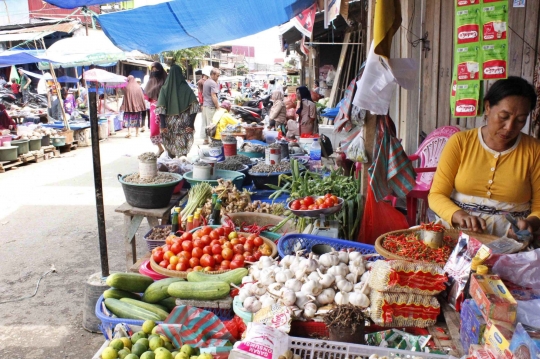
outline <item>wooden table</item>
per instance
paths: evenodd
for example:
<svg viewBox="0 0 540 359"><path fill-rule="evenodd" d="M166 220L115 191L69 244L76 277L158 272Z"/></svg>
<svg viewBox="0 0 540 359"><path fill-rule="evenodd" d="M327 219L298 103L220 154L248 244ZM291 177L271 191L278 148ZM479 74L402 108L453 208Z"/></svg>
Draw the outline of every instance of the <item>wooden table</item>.
<svg viewBox="0 0 540 359"><path fill-rule="evenodd" d="M136 247L136 234L144 218L146 218L150 227L154 227L161 224L166 224L170 217L170 213L173 207L178 204L180 200L184 198L187 194L188 190L182 190L179 195L173 195L168 206L156 209L145 209L131 206L127 202L115 209L115 212L122 213L124 214L124 242L126 254L126 267L128 271L133 264L137 262Z"/></svg>

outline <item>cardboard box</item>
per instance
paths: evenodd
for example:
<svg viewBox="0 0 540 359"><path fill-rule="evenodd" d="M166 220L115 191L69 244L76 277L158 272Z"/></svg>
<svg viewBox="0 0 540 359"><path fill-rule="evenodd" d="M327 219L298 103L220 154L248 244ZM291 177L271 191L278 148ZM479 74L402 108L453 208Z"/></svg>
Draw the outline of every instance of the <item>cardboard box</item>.
<svg viewBox="0 0 540 359"><path fill-rule="evenodd" d="M485 330L484 337L485 342L495 354L499 359L512 359L512 354L509 349L511 340L514 334L515 327L511 324L495 320L487 321L487 325Z"/></svg>
<svg viewBox="0 0 540 359"><path fill-rule="evenodd" d="M537 332L536 334L527 332L520 323L518 323L514 335L510 344L510 350L512 354L515 359L534 359L540 357L540 336ZM539 337L535 338L534 336Z"/></svg>
<svg viewBox="0 0 540 359"><path fill-rule="evenodd" d="M470 295L477 305L486 320L497 320L513 324L515 323L517 314L517 303L499 277L495 275L484 275L474 274L471 276L470 291Z"/></svg>
<svg viewBox="0 0 540 359"><path fill-rule="evenodd" d="M496 358L493 353L482 346L480 345L474 344L469 346L469 357L475 359L496 359Z"/></svg>
<svg viewBox="0 0 540 359"><path fill-rule="evenodd" d="M486 326L486 322L482 314L476 304L471 298L463 302L460 317L460 333L461 341L464 351L468 353L470 344L483 344L484 340L484 333Z"/></svg>

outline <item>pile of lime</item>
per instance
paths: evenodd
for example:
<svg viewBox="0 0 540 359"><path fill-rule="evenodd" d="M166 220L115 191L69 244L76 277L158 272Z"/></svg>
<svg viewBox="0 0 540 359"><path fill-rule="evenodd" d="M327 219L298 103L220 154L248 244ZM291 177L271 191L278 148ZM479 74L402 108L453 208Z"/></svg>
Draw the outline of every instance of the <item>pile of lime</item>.
<svg viewBox="0 0 540 359"><path fill-rule="evenodd" d="M179 348L175 348L168 338L156 332L157 328L156 323L150 320L143 322L142 331L134 333L131 338L125 337L112 340L107 348L105 348L101 354L101 359L212 359L211 354L203 354L199 355L199 350L186 344Z"/></svg>

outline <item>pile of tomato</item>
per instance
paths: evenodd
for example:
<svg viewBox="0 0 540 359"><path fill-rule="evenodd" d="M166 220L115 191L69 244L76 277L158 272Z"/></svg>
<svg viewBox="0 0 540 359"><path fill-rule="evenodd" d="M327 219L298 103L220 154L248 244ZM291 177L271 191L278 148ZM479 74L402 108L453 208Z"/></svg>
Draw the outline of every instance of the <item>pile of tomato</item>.
<svg viewBox="0 0 540 359"><path fill-rule="evenodd" d="M214 229L209 226L204 226L193 233L185 232L180 237L169 235L164 246L158 247L152 250L152 259L162 267L170 270L185 271L213 271L234 269L244 267L246 262L257 262L261 256L270 256L272 252L272 247L256 234L245 235L235 231L230 227L221 227Z"/></svg>
<svg viewBox="0 0 540 359"><path fill-rule="evenodd" d="M324 196L315 199L314 197L308 196L298 199L292 201L289 206L293 210L315 210L329 208L333 207L339 204L339 198L331 193L329 193Z"/></svg>

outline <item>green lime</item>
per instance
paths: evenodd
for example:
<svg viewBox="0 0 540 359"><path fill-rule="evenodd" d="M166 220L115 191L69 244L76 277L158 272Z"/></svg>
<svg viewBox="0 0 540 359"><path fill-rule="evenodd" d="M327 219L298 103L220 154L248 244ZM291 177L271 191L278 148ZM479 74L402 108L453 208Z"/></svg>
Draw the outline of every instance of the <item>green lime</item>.
<svg viewBox="0 0 540 359"><path fill-rule="evenodd" d="M137 343L135 343L132 348L132 353L138 356L139 357L148 349L145 345Z"/></svg>
<svg viewBox="0 0 540 359"><path fill-rule="evenodd" d="M124 359L130 354L129 349L125 348L119 351L118 352L118 358L120 359Z"/></svg>
<svg viewBox="0 0 540 359"><path fill-rule="evenodd" d="M144 345L148 351L149 345L149 340L146 338L141 338L135 343L139 344Z"/></svg>
<svg viewBox="0 0 540 359"><path fill-rule="evenodd" d="M170 351L173 351L175 349L172 343L167 341L164 343L164 347Z"/></svg>
<svg viewBox="0 0 540 359"><path fill-rule="evenodd" d="M118 355L118 351L111 347L106 347L101 354L102 359L117 359Z"/></svg>
<svg viewBox="0 0 540 359"><path fill-rule="evenodd" d="M153 351L156 350L156 349L164 346L164 342L162 338L158 337L153 337L155 338L152 338L149 344L150 351L151 350Z"/></svg>
<svg viewBox="0 0 540 359"><path fill-rule="evenodd" d="M154 321L150 320L146 320L143 324L142 327L142 331L147 334L151 334L153 330L155 326L156 328L156 324Z"/></svg>
<svg viewBox="0 0 540 359"><path fill-rule="evenodd" d="M192 356L194 354L194 350L190 345L186 344L185 344L181 347L180 352L185 353L189 356Z"/></svg>
<svg viewBox="0 0 540 359"><path fill-rule="evenodd" d="M147 351L145 352L141 355L140 359L155 359L155 353L151 351Z"/></svg>
<svg viewBox="0 0 540 359"><path fill-rule="evenodd" d="M171 353L174 359L176 356L179 352L179 351L174 350L176 351L174 351Z"/></svg>
<svg viewBox="0 0 540 359"><path fill-rule="evenodd" d="M147 336L144 332L140 331L135 333L134 333L131 338L132 344L135 344L139 339L143 338L147 338Z"/></svg>
<svg viewBox="0 0 540 359"><path fill-rule="evenodd" d="M152 329L151 333L154 334L159 335L157 332L158 326L156 326Z"/></svg>
<svg viewBox="0 0 540 359"><path fill-rule="evenodd" d="M139 356L138 356L134 354L129 354L123 359L139 359Z"/></svg>
<svg viewBox="0 0 540 359"><path fill-rule="evenodd" d="M179 352L174 358L175 359L190 359L188 355L187 354L183 352Z"/></svg>
<svg viewBox="0 0 540 359"><path fill-rule="evenodd" d="M124 344L124 348L126 348L126 347L130 349L131 349L132 345L131 339L126 337L121 337L120 339Z"/></svg>
<svg viewBox="0 0 540 359"><path fill-rule="evenodd" d="M155 359L173 359L171 352L163 348L163 350L160 350L155 353Z"/></svg>
<svg viewBox="0 0 540 359"><path fill-rule="evenodd" d="M114 339L110 342L109 347L110 347L118 351L124 348L124 344L122 340L120 339Z"/></svg>

